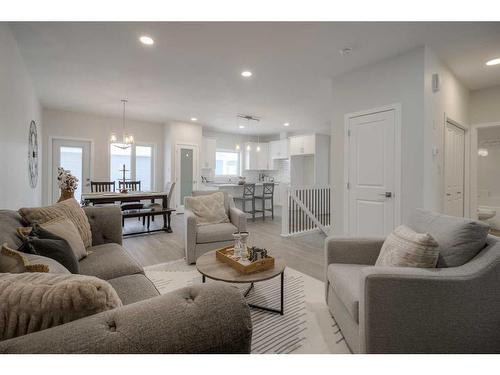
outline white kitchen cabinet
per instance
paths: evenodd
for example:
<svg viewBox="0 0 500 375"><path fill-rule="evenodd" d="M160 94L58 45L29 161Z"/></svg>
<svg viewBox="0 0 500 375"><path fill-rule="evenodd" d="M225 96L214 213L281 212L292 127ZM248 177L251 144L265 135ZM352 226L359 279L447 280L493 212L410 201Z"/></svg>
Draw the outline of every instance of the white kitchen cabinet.
<svg viewBox="0 0 500 375"><path fill-rule="evenodd" d="M269 150L269 144L267 143L259 143L257 147L261 146L260 147L260 151L256 151L257 153L257 158L258 162L259 170L267 170L271 169L270 165Z"/></svg>
<svg viewBox="0 0 500 375"><path fill-rule="evenodd" d="M215 170L216 164L216 139L214 138L203 137L202 142L202 151L201 155L202 155L200 164L202 169L208 169Z"/></svg>
<svg viewBox="0 0 500 375"><path fill-rule="evenodd" d="M270 158L273 159L286 159L289 157L288 152L288 139L283 139L276 141L272 141L269 143L270 153Z"/></svg>
<svg viewBox="0 0 500 375"><path fill-rule="evenodd" d="M246 142L244 146L245 162L244 164L245 170L268 170L272 169L271 162L269 155L269 143Z"/></svg>
<svg viewBox="0 0 500 375"><path fill-rule="evenodd" d="M292 186L300 186L325 185L329 184L330 154L330 136L321 134L317 134L310 136L304 136L292 137L290 140L290 181Z"/></svg>
<svg viewBox="0 0 500 375"><path fill-rule="evenodd" d="M316 140L316 135L305 135L301 136L290 137L289 153L291 156L296 155L306 155L315 154Z"/></svg>

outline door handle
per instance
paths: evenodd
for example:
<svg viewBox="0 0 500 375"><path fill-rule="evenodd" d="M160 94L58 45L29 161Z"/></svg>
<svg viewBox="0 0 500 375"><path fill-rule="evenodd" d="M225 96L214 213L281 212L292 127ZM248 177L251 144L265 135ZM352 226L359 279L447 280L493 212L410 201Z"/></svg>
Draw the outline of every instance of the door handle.
<svg viewBox="0 0 500 375"><path fill-rule="evenodd" d="M392 192L384 192L386 193L379 194L379 195L387 198L391 198L392 196Z"/></svg>

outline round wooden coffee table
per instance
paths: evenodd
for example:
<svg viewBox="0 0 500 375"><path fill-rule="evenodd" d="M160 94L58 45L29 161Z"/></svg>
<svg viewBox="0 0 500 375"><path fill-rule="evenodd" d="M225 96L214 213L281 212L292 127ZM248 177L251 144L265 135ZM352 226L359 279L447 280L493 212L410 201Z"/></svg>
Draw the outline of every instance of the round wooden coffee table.
<svg viewBox="0 0 500 375"><path fill-rule="evenodd" d="M215 251L211 251L197 258L196 265L197 269L202 275L202 280L205 284L206 278L231 283L250 283L249 288L244 292L245 298L253 288L255 283L271 279L280 275L280 309L276 309L253 304L248 304L252 308L256 308L275 313L284 314L284 271L286 267L286 263L281 258L275 258L275 264L273 269L266 270L249 274L243 274L234 269L230 266L216 259Z"/></svg>

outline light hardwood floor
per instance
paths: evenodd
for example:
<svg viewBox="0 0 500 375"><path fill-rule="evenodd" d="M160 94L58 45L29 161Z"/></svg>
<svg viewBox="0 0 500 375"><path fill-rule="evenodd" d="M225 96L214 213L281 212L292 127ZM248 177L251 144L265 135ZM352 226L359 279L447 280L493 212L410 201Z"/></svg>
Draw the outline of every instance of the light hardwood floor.
<svg viewBox="0 0 500 375"><path fill-rule="evenodd" d="M281 218L276 214L274 220L257 218L255 222L248 220L249 244L268 249L270 255L282 257L286 261L288 266L320 280L324 280L324 242L325 236L319 233L313 233L296 237L280 237ZM182 214L172 215L172 225L173 233L167 233L161 232L124 238L124 246L127 250L141 265L145 266L172 261L184 258L184 222ZM126 219L125 231L134 231L142 229L142 225L135 219ZM162 225L162 220L158 217L152 227L157 228Z"/></svg>

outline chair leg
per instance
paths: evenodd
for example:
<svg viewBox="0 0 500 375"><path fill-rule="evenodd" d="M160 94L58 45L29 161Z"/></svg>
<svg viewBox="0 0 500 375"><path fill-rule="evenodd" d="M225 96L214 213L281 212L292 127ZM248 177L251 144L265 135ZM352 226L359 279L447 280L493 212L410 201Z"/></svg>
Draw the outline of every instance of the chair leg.
<svg viewBox="0 0 500 375"><path fill-rule="evenodd" d="M255 221L255 198L253 198L252 201L252 220Z"/></svg>
<svg viewBox="0 0 500 375"><path fill-rule="evenodd" d="M265 221L265 203L266 201L264 197L262 199L262 211L263 221Z"/></svg>
<svg viewBox="0 0 500 375"><path fill-rule="evenodd" d="M271 208L272 220L274 220L274 201L272 196L271 198Z"/></svg>
<svg viewBox="0 0 500 375"><path fill-rule="evenodd" d="M124 223L125 221L123 215L122 217L122 227L124 227Z"/></svg>
<svg viewBox="0 0 500 375"><path fill-rule="evenodd" d="M147 219L147 229L149 232L150 226L150 216L148 216Z"/></svg>
<svg viewBox="0 0 500 375"><path fill-rule="evenodd" d="M145 221L146 217L144 215L142 218L142 225L144 226L145 225Z"/></svg>

